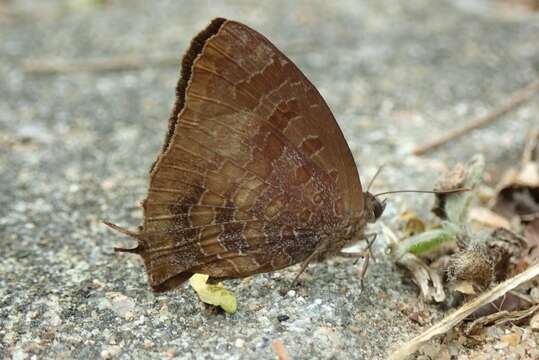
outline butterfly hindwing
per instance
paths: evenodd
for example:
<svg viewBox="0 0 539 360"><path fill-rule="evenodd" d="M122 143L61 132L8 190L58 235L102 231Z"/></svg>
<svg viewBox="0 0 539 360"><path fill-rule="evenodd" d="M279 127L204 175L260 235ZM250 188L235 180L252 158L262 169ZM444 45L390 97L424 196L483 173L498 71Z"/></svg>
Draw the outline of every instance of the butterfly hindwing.
<svg viewBox="0 0 539 360"><path fill-rule="evenodd" d="M216 19L194 39L182 63L182 77L178 83L176 103L170 119L169 130L163 150L151 170L149 191L144 203L144 224L138 236L151 285L157 290L166 290L178 285L194 272L205 273L218 278L239 277L279 269L301 261L313 252L322 239L332 233L351 216L361 216L362 206L361 187L352 155L330 110L318 92L296 66L264 37L246 26L236 22Z"/></svg>

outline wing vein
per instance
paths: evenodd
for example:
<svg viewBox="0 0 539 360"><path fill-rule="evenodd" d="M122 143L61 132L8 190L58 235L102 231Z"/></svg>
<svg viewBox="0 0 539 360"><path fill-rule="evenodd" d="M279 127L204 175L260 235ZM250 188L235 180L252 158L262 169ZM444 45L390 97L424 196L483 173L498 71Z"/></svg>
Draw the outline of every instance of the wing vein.
<svg viewBox="0 0 539 360"><path fill-rule="evenodd" d="M210 42L207 42L206 46L212 48L226 59L233 63L235 65L248 75L250 73L230 55L226 53L226 52L213 42L209 41Z"/></svg>

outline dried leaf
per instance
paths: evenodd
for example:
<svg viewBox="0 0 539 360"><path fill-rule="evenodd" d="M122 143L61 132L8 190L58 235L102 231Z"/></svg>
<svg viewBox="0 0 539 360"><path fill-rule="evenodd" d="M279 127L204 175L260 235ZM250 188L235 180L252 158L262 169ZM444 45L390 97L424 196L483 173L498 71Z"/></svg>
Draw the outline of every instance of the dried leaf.
<svg viewBox="0 0 539 360"><path fill-rule="evenodd" d="M511 184L502 188L499 193L494 208L495 211L507 217L528 215L529 214L539 212L539 186L522 186Z"/></svg>
<svg viewBox="0 0 539 360"><path fill-rule="evenodd" d="M402 213L399 217L401 221L406 221L404 233L405 232L405 237L409 237L425 231L426 230L426 226L422 219L417 216L417 214L410 210L406 210L406 211Z"/></svg>
<svg viewBox="0 0 539 360"><path fill-rule="evenodd" d="M508 8L508 10L514 11L518 13L521 13L525 11L539 11L539 0L504 0L501 4Z"/></svg>
<svg viewBox="0 0 539 360"><path fill-rule="evenodd" d="M536 262L539 258L539 216L538 216L526 225L524 232L524 237L526 240L529 248L529 252L526 258L527 262Z"/></svg>
<svg viewBox="0 0 539 360"><path fill-rule="evenodd" d="M443 287L443 283L441 277L436 271L432 269L418 257L410 253L408 253L398 259L397 264L406 268L412 273L413 280L419 288L423 299L428 302L433 300L437 302L443 302L446 296Z"/></svg>
<svg viewBox="0 0 539 360"><path fill-rule="evenodd" d="M504 217L498 214L487 208L483 207L472 207L469 211L469 221L480 223L479 224L484 227L497 228L510 228L510 222Z"/></svg>
<svg viewBox="0 0 539 360"><path fill-rule="evenodd" d="M208 275L200 274L195 274L190 278L189 282L191 286L195 291L199 297L201 301L208 304L220 307L227 313L232 314L236 312L237 308L237 302L234 295L220 284L207 284Z"/></svg>
<svg viewBox="0 0 539 360"><path fill-rule="evenodd" d="M454 287L454 290L466 295L475 295L477 294L476 290L475 290L472 282L468 281L458 281Z"/></svg>
<svg viewBox="0 0 539 360"><path fill-rule="evenodd" d="M492 231L484 231L470 236L461 234L458 243L460 250L452 256L449 262L447 271L450 281L468 281L482 289L489 287L493 281L500 281L510 277L515 266L511 261L512 258L520 255L525 247L525 243L524 239L511 231L503 228L499 228Z"/></svg>
<svg viewBox="0 0 539 360"><path fill-rule="evenodd" d="M414 311L409 314L408 313L408 318L412 321L420 325L424 325L429 322L430 318L428 313L424 311Z"/></svg>
<svg viewBox="0 0 539 360"><path fill-rule="evenodd" d="M463 250L456 253L451 257L447 272L450 281L460 282L464 281L476 286L480 289L485 289L491 284L494 279L494 269L493 262L487 251L486 245L484 248L470 249Z"/></svg>
<svg viewBox="0 0 539 360"><path fill-rule="evenodd" d="M447 174L444 174L436 187L436 190L445 191L460 188L468 188L473 189L478 185L481 180L485 165L484 159L482 155L478 154L471 159L466 165L458 165ZM439 217L455 224L462 224L466 220L468 209L471 203L473 192L466 192L445 194L437 194L435 206L432 210Z"/></svg>
<svg viewBox="0 0 539 360"><path fill-rule="evenodd" d="M477 188L476 191L477 197L480 203L486 204L492 201L496 197L497 193L495 189L491 187L484 184L480 184Z"/></svg>
<svg viewBox="0 0 539 360"><path fill-rule="evenodd" d="M445 300L445 292L444 292L442 279L438 272L434 269L432 269L421 259L415 255L407 251L408 247L399 248L398 238L393 231L382 222L380 222L383 232L390 240L394 247L392 253L394 260L397 264L406 268L412 273L413 280L420 289L421 295L426 301L432 301L441 302ZM400 250L403 253L399 253L397 257L396 255Z"/></svg>
<svg viewBox="0 0 539 360"><path fill-rule="evenodd" d="M520 336L521 337L519 333L513 333L509 334L500 336L500 340L510 346L513 347L519 344L520 340Z"/></svg>
<svg viewBox="0 0 539 360"><path fill-rule="evenodd" d="M459 323L483 305L491 302L522 284L531 280L539 275L539 264L536 264L525 271L487 291L447 316L439 322L435 324L424 332L404 344L399 344L398 349L388 357L388 360L403 360L412 354L423 344L436 336L443 334L453 328Z"/></svg>
<svg viewBox="0 0 539 360"><path fill-rule="evenodd" d="M468 319L477 319L482 318L501 312L512 312L524 310L530 308L533 304L533 300L529 299L525 296L519 293L515 292L509 292L502 297L494 301L479 308L470 315Z"/></svg>
<svg viewBox="0 0 539 360"><path fill-rule="evenodd" d="M494 269L496 281L500 281L510 277L518 272L515 271L523 252L527 247L526 241L522 236L518 235L510 230L503 228L498 228L491 233L488 241L489 251L492 255L494 260Z"/></svg>
<svg viewBox="0 0 539 360"><path fill-rule="evenodd" d="M530 328L535 331L539 331L539 313L536 313L530 320Z"/></svg>
<svg viewBox="0 0 539 360"><path fill-rule="evenodd" d="M498 188L498 193L494 209L507 217L511 217L516 215L520 216L535 213L539 213L539 130L531 136L526 145L522 157L522 162L518 169L513 168L508 170L503 176Z"/></svg>
<svg viewBox="0 0 539 360"><path fill-rule="evenodd" d="M493 325L500 325L508 323L519 323L528 318L534 314L539 310L539 305L535 305L522 310L509 311L507 310L501 310L496 312L477 319L470 323L466 328L465 332L467 335L471 335L478 334L482 328Z"/></svg>

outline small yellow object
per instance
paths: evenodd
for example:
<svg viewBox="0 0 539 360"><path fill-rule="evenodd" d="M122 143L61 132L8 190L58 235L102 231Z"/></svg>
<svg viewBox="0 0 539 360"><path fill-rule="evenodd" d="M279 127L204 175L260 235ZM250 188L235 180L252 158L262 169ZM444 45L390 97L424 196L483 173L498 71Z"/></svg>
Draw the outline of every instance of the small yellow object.
<svg viewBox="0 0 539 360"><path fill-rule="evenodd" d="M406 223L405 228L405 232L408 237L412 236L416 234L424 232L426 229L426 225L412 210L407 210L400 215L400 220L405 221Z"/></svg>
<svg viewBox="0 0 539 360"><path fill-rule="evenodd" d="M476 292L472 283L468 281L460 281L455 285L454 290L466 295L477 295L477 292Z"/></svg>
<svg viewBox="0 0 539 360"><path fill-rule="evenodd" d="M221 307L226 313L231 314L235 313L237 309L237 302L235 296L229 291L223 287L222 283L216 284L207 284L208 275L200 274L195 274L190 278L189 282L191 286L195 291L202 302L212 305Z"/></svg>

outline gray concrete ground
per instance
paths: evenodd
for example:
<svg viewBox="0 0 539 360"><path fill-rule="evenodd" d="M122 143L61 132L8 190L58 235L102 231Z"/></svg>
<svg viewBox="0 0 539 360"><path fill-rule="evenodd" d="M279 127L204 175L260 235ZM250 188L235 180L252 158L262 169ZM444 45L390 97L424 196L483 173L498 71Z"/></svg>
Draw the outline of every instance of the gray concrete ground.
<svg viewBox="0 0 539 360"><path fill-rule="evenodd" d="M25 61L58 58L74 61L130 55L183 54L191 38L216 15L239 20L259 30L290 56L317 86L334 111L354 153L364 182L382 163L391 161L376 184L376 190L430 187L443 168L483 151L492 180L517 158L527 130L539 123L537 100L530 103L491 125L420 159L407 154L411 147L451 128L503 101L511 92L536 78L539 71L539 15L505 7L494 1L378 1L227 1L105 1L103 6L94 5L100 1L0 1L0 358L156 358L275 359L270 341L280 338L293 359L378 359L443 315L442 309L426 305L429 321L423 327L409 320L406 311L420 307L415 286L383 255L387 240L381 238L377 245L378 263L371 265L364 294L360 294L356 266L349 260L336 259L309 267L298 290L282 298L277 290L291 281L297 268L226 283L238 296L239 308L235 316L211 315L189 287L158 296L149 289L141 262L137 257L113 254L112 246L130 245L129 240L111 233L101 223L102 218L133 228L142 221L138 202L146 195L148 170L162 143L177 77L176 66L147 66L137 70L39 75L24 71ZM395 227L396 216L407 207L426 215L433 199L416 195L393 197L383 221ZM290 319L279 322L278 315L287 315Z"/></svg>

